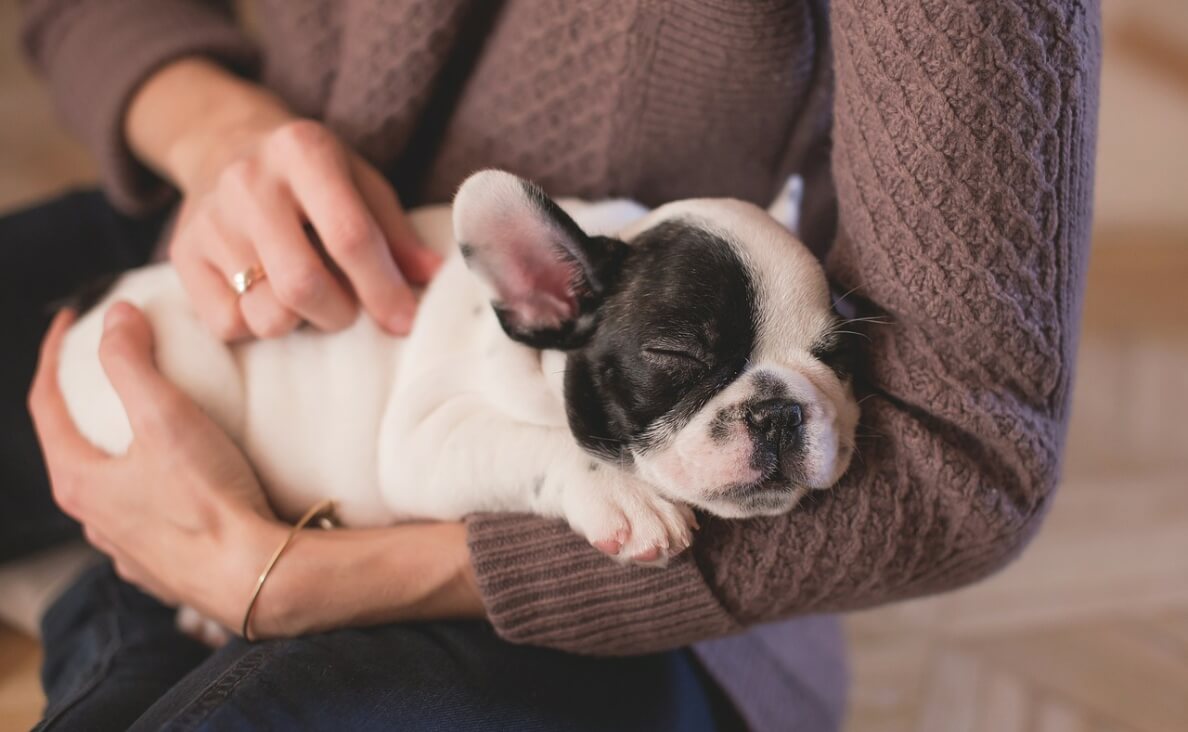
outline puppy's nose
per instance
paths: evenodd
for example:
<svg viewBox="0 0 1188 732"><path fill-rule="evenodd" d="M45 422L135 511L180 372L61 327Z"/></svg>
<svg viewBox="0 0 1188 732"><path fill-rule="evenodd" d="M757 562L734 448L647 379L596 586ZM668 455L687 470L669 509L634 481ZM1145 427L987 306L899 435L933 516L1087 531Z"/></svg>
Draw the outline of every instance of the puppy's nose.
<svg viewBox="0 0 1188 732"><path fill-rule="evenodd" d="M777 398L758 402L749 406L746 413L746 420L749 428L753 434L760 437L779 450L787 448L798 438L803 417L800 405L790 400Z"/></svg>

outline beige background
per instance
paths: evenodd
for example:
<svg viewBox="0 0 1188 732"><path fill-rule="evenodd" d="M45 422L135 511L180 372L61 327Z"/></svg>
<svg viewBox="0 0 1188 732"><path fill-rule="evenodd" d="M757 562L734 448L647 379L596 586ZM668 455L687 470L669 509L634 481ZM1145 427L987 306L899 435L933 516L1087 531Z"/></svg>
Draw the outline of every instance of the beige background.
<svg viewBox="0 0 1188 732"><path fill-rule="evenodd" d="M912 730L1010 732L1014 730L1171 732L1188 728L1188 429L1188 165L1188 4L1182 0L1106 0L1106 48L1097 193L1097 222L1065 479L1046 527L1022 559L991 580L957 593L852 615L848 620L855 678L849 727L853 732L891 732ZM14 37L17 13L14 0L0 0L0 210L35 200L69 185L93 180L93 168L80 147L59 130L47 101L19 60ZM36 678L37 645L0 626L0 731L27 729L37 717L41 700Z"/></svg>

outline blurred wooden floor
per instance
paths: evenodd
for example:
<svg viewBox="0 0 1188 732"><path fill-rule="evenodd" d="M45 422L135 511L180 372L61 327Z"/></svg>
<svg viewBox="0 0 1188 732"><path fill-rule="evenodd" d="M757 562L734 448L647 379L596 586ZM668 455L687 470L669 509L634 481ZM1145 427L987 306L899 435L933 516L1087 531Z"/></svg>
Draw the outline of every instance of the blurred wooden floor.
<svg viewBox="0 0 1188 732"><path fill-rule="evenodd" d="M849 728L852 732L1123 732L1173 732L1188 728L1188 426L1188 146L1188 6L1181 0L1107 0L1107 59L1103 87L1096 236L1091 264L1065 479L1046 526L1022 559L991 580L960 592L857 614L848 619L854 677ZM16 9L0 0L0 211L94 176L79 147L57 130L45 99L17 62L11 34ZM0 731L27 729L37 718L41 702L36 673L39 656L36 645L0 627Z"/></svg>

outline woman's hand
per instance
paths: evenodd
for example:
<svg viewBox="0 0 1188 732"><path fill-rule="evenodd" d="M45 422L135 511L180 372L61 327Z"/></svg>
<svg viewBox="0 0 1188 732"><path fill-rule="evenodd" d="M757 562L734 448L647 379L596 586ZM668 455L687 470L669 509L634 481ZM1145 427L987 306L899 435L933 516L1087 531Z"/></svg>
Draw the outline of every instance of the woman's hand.
<svg viewBox="0 0 1188 732"><path fill-rule="evenodd" d="M151 332L147 321L132 307L121 303L109 310L101 352L102 365L125 406L135 437L125 456L111 457L91 445L76 429L57 386L58 355L61 339L73 318L59 314L44 341L41 360L28 402L41 442L56 502L83 525L88 541L112 558L119 575L168 603L187 602L209 616L234 628L256 573L265 561L267 549L253 539L254 527L273 517L249 463L231 441L196 405L160 376L153 366Z"/></svg>
<svg viewBox="0 0 1188 732"><path fill-rule="evenodd" d="M323 331L348 327L356 318L356 298L373 318L393 334L406 334L410 328L417 304L410 285L425 285L441 261L421 243L410 226L394 191L381 175L318 122L293 117L275 97L204 60L184 59L163 68L145 83L134 98L127 119L127 136L138 155L182 189L184 199L169 253L199 316L223 339L280 336L306 320ZM238 297L229 284L233 276L257 266L267 275ZM315 245L305 231L308 224L322 245Z"/></svg>
<svg viewBox="0 0 1188 732"><path fill-rule="evenodd" d="M128 414L135 438L125 455L114 457L99 451L77 431L57 385L59 347L72 318L59 314L47 335L29 400L57 503L80 523L92 544L112 558L118 574L169 604L185 603L237 632L258 574L289 528L275 519L249 463L229 438L190 399L162 377L153 364L153 337L147 320L132 306L118 303L108 312L100 352L102 363ZM257 637L289 636L316 630L410 619L480 617L484 614L462 524L421 524L387 529L304 532L288 548L265 585L253 617L253 631Z"/></svg>

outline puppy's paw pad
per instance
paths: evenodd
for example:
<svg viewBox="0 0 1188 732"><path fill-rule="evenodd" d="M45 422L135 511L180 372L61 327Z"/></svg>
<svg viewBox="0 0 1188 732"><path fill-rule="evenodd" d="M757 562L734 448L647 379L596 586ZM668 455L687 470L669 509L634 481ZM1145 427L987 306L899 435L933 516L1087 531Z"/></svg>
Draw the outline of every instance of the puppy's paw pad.
<svg viewBox="0 0 1188 732"><path fill-rule="evenodd" d="M691 544L692 532L688 518L692 514L686 507L673 504L663 499L649 496L642 501L639 507L629 513L628 519L632 526L631 540L624 547L621 553L637 563L663 565L669 558L677 555Z"/></svg>
<svg viewBox="0 0 1188 732"><path fill-rule="evenodd" d="M572 527L600 551L621 561L662 565L688 547L692 539L692 525L696 524L692 511L685 506L674 504L658 496L652 486L632 479L595 483L575 483L565 497L565 513Z"/></svg>
<svg viewBox="0 0 1188 732"><path fill-rule="evenodd" d="M618 556L622 550L623 542L616 539L603 539L605 540L591 541L592 545L600 551L610 556Z"/></svg>
<svg viewBox="0 0 1188 732"><path fill-rule="evenodd" d="M668 556L667 552L663 547L657 546L653 546L639 554L632 556L631 561L644 564L653 563Z"/></svg>
<svg viewBox="0 0 1188 732"><path fill-rule="evenodd" d="M616 557L620 555L630 536L630 526L626 517L616 504L600 498L580 497L567 506L567 517L572 528L580 534L586 537L590 544L605 554Z"/></svg>

